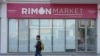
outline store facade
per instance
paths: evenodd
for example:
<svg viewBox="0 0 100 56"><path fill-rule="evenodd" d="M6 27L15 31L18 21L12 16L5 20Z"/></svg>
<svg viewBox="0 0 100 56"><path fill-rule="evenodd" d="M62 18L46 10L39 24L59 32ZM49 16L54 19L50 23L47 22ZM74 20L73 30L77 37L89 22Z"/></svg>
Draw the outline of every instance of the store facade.
<svg viewBox="0 0 100 56"><path fill-rule="evenodd" d="M44 52L95 52L96 50L96 27L97 9L97 5L95 4L37 4L19 3L8 3L7 6L7 13L9 31L8 29L9 36L8 39L8 52L34 52L35 50L34 46L36 41L35 39L36 35L40 35L43 42L45 46L45 48Z"/></svg>
<svg viewBox="0 0 100 56"><path fill-rule="evenodd" d="M97 20L98 20L99 17L97 16L99 15L98 8L98 4L58 4L40 3L6 3L8 4L4 4L0 7L2 8L1 15L1 50L0 48L1 54L4 53L34 53L35 51L34 45L36 44L36 38L35 40L36 35L40 35L43 42L45 46L45 50L42 52L47 53L74 53L72 52L79 53L77 52L86 53L99 53L99 48L98 50L99 45L98 36L99 36L98 26L99 25ZM4 16L5 15L7 16Z"/></svg>

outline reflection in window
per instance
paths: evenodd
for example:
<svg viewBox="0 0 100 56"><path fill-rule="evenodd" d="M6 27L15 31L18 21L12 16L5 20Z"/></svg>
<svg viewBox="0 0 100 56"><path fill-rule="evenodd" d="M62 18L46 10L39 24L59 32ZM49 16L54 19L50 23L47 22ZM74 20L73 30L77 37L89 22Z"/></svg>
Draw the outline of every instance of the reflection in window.
<svg viewBox="0 0 100 56"><path fill-rule="evenodd" d="M71 29L71 28L75 29L75 20L66 20L66 28L69 29L67 28Z"/></svg>
<svg viewBox="0 0 100 56"><path fill-rule="evenodd" d="M31 30L33 28L39 28L39 20L37 19L32 19L28 22L30 22L30 26Z"/></svg>
<svg viewBox="0 0 100 56"><path fill-rule="evenodd" d="M34 52L35 50L34 46L36 45L36 37L39 33L39 20L37 19L33 19L31 20L30 21L30 52Z"/></svg>
<svg viewBox="0 0 100 56"><path fill-rule="evenodd" d="M52 40L52 21L51 20L43 19L41 20L40 21L40 33L41 39L45 46L44 52L51 52L52 50L52 44L51 46Z"/></svg>
<svg viewBox="0 0 100 56"><path fill-rule="evenodd" d="M95 24L93 20L89 20L86 22L91 22L89 27L87 27L87 50L90 51L94 51L95 49L95 26L92 25L96 25ZM87 24L87 26L88 26L88 25Z"/></svg>
<svg viewBox="0 0 100 56"><path fill-rule="evenodd" d="M17 52L18 51L17 47L18 49L18 20L14 19L13 20L9 20L9 52Z"/></svg>
<svg viewBox="0 0 100 56"><path fill-rule="evenodd" d="M78 51L85 51L85 28L78 28Z"/></svg>
<svg viewBox="0 0 100 56"><path fill-rule="evenodd" d="M53 25L52 24L51 20L49 20L45 19L45 21L43 18L41 21L40 19L41 28L45 28L45 27L49 28Z"/></svg>
<svg viewBox="0 0 100 56"><path fill-rule="evenodd" d="M78 27L81 28L85 28L86 23L85 20L78 20Z"/></svg>
<svg viewBox="0 0 100 56"><path fill-rule="evenodd" d="M86 21L84 20L78 20L78 38L77 36L78 42L78 51L85 51L85 34L86 28L85 30L86 25L85 27L86 23Z"/></svg>
<svg viewBox="0 0 100 56"><path fill-rule="evenodd" d="M75 51L75 20L66 20L66 52L70 52Z"/></svg>
<svg viewBox="0 0 100 56"><path fill-rule="evenodd" d="M19 52L28 52L28 20L24 19L25 20L20 20L19 23Z"/></svg>
<svg viewBox="0 0 100 56"><path fill-rule="evenodd" d="M64 28L65 24L64 25L64 20L53 20L53 52L65 52L65 32Z"/></svg>

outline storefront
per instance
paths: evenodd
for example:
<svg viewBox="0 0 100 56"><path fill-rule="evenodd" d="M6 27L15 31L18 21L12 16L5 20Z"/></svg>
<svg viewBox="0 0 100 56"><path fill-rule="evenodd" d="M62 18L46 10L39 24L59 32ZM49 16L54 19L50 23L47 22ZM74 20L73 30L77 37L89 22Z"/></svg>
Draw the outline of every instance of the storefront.
<svg viewBox="0 0 100 56"><path fill-rule="evenodd" d="M43 42L45 46L45 48L44 52L78 52L96 52L96 28L97 10L97 5L95 4L43 4L21 3L8 3L7 5L7 9L8 27L9 27L8 32L8 44L7 42L8 49L8 53L25 52L30 53L35 51L34 45L36 44L36 38L35 40L36 35L40 35Z"/></svg>

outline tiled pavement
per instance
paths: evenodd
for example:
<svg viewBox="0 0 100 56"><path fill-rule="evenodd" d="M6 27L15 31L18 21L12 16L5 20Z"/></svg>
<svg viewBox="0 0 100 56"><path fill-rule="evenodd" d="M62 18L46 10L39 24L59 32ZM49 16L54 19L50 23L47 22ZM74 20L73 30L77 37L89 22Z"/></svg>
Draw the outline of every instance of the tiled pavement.
<svg viewBox="0 0 100 56"><path fill-rule="evenodd" d="M100 56L100 55L41 55L44 56ZM13 55L15 54L11 55L9 55L5 54L7 55L1 54L0 56L34 56L34 54L28 55L15 55L17 54Z"/></svg>
<svg viewBox="0 0 100 56"><path fill-rule="evenodd" d="M97 55L41 55L44 56L99 56ZM0 55L1 56L35 56L33 55Z"/></svg>
<svg viewBox="0 0 100 56"><path fill-rule="evenodd" d="M100 56L100 55L95 54L93 53L81 54L80 53L78 54L73 53L69 54L58 53L54 54L44 54L43 52L42 56ZM33 53L29 54L23 53L25 54L20 53L20 54L13 53L15 54L0 54L0 56L34 56L34 54Z"/></svg>

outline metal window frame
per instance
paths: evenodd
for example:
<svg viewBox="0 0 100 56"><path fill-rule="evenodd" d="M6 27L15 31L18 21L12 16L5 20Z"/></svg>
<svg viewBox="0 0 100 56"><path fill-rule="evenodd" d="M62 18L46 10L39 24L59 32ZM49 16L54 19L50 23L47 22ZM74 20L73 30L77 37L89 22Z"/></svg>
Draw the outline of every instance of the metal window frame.
<svg viewBox="0 0 100 56"><path fill-rule="evenodd" d="M10 39L9 34L9 21L11 20L15 20L13 19L9 19L7 20L8 22L7 26L8 24L8 32L7 36L8 34L7 43L7 53L16 53L14 52L10 52L9 49L9 37ZM18 35L19 35L17 30L17 53L18 51ZM18 31L18 26L19 22L18 24L19 19L17 22L17 29Z"/></svg>
<svg viewBox="0 0 100 56"><path fill-rule="evenodd" d="M27 27L28 32L27 30L28 34L27 38L28 37L27 39L29 40L27 41L28 43L28 50L26 51L30 52L29 50L30 46L29 43L30 45L30 40L29 42L30 38L30 37L29 33L30 35L29 27L29 19L27 19L28 29Z"/></svg>

